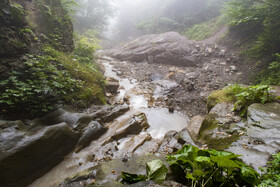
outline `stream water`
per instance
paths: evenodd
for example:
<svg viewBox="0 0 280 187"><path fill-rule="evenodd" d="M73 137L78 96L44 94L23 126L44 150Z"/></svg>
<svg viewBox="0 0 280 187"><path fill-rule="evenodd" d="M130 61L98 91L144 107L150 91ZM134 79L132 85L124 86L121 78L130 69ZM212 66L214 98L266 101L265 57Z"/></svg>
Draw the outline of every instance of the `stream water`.
<svg viewBox="0 0 280 187"><path fill-rule="evenodd" d="M118 80L120 84L119 93L114 99L115 103L123 102L124 98L129 98L128 104L130 108L130 111L116 119L106 126L110 127L107 132L96 141L93 141L88 147L77 153L71 153L59 164L43 176L32 183L29 187L46 187L55 186L64 179L93 166L98 163L89 161L89 156L94 154L96 158L102 158L104 156L100 149L105 147L104 142L123 124L127 123L127 121L131 119L134 114L145 113L150 127L145 131L150 134L153 139L153 141L162 139L166 133L171 130L179 131L186 127L189 121L188 117L176 111L171 114L167 108L158 107L154 105L154 101L167 89L169 89L177 85L176 83L168 80L157 79L151 83L145 84L153 84L153 86L148 87L141 84L132 78L122 78L118 76L114 67L118 65L116 63L113 59L107 58L101 61L105 69L105 77L111 77ZM122 149L126 149L126 143L132 140L129 135L128 137L121 139L118 146L118 151L113 158L120 157L123 152ZM136 152L139 154L145 154L145 148L141 148ZM120 63L127 63L125 62L117 62Z"/></svg>

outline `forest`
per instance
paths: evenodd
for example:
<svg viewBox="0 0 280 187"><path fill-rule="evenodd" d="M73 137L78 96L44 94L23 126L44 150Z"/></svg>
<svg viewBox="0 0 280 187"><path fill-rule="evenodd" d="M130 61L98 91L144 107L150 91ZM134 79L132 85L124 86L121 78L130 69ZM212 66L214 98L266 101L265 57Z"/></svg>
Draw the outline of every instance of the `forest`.
<svg viewBox="0 0 280 187"><path fill-rule="evenodd" d="M92 0L1 0L0 6L0 184L8 187L27 186L31 187L70 186L199 186L203 187L220 186L279 186L280 182L280 6L280 0Z"/></svg>

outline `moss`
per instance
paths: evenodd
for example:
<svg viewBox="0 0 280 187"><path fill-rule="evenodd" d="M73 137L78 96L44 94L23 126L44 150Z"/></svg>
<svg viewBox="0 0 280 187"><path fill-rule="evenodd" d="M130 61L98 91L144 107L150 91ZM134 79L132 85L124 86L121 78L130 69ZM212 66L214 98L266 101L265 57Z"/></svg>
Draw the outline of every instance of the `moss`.
<svg viewBox="0 0 280 187"><path fill-rule="evenodd" d="M236 95L241 93L246 90L246 86L242 85L235 84L223 88L222 90L218 90L213 92L208 96L207 103L207 109L209 113L210 111L216 104L224 102L229 103L235 103L237 100Z"/></svg>
<svg viewBox="0 0 280 187"><path fill-rule="evenodd" d="M209 148L220 150L223 150L227 148L234 142L238 140L239 136L238 134L233 134L229 137L230 136L223 137L219 137L215 135L215 133L221 124L216 120L216 116L212 114L208 114L205 118L200 129L199 134L199 141L204 143L208 145Z"/></svg>
<svg viewBox="0 0 280 187"><path fill-rule="evenodd" d="M220 151L224 150L229 147L232 143L237 141L239 139L239 135L233 135L230 137L224 138L210 139L206 140L208 147L212 149L220 150Z"/></svg>
<svg viewBox="0 0 280 187"><path fill-rule="evenodd" d="M207 101L207 109L209 113L210 111L216 104L224 102L229 103L234 103L235 101L235 96L230 93L229 93L227 89L221 89L223 90L218 90L211 93L208 98Z"/></svg>
<svg viewBox="0 0 280 187"><path fill-rule="evenodd" d="M212 114L208 114L210 115L207 115L203 121L199 131L199 138L201 138L203 133L206 131L212 130L216 128L217 126L218 128L218 122L215 118L216 116Z"/></svg>

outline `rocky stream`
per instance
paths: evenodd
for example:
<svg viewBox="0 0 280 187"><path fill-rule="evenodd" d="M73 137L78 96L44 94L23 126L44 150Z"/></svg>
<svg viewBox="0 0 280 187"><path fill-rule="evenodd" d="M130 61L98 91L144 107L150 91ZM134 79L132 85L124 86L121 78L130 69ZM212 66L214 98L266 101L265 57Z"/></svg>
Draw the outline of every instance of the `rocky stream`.
<svg viewBox="0 0 280 187"><path fill-rule="evenodd" d="M263 105L259 104L254 104L249 107L247 118L242 118L232 112L233 105L229 103L219 103L208 112L206 106L207 97L212 91L223 88L227 84L237 82L242 75L242 69L237 55L228 52L214 43L193 42L186 39L174 32L157 35L143 36L128 44L114 49L99 52L99 63L107 80L107 94L109 106L95 106L80 112L76 112L70 107L66 106L41 118L30 121L0 121L0 144L1 148L0 157L0 179L3 186L27 186L33 187L66 186L84 186L94 182L98 186L117 186L122 184L116 183L120 178L120 171L126 171L136 173L144 173L145 163L157 157L162 158L167 154L173 153L185 144L195 145L203 149L211 148L230 151L240 155L242 160L259 171L259 167L265 166L272 154L280 151L280 104L276 102ZM161 186L184 186L173 181L166 181ZM143 183L139 186L156 186L156 184Z"/></svg>

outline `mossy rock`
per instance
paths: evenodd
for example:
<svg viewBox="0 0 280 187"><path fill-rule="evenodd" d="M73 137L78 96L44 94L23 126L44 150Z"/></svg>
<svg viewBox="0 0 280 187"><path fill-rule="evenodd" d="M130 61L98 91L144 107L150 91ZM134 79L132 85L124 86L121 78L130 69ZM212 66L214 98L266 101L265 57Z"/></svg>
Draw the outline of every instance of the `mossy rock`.
<svg viewBox="0 0 280 187"><path fill-rule="evenodd" d="M203 122L199 132L199 142L202 142L203 144L207 144L207 147L214 149L221 150L223 150L229 147L231 144L239 139L239 135L235 133L234 133L229 136L227 134L223 136L223 135L218 134L221 128L222 130L223 128L222 126L225 124L220 124L218 120L217 119L216 120L217 116L213 114L210 114L206 116Z"/></svg>
<svg viewBox="0 0 280 187"><path fill-rule="evenodd" d="M233 103L235 102L235 98L233 94L229 91L228 87L223 88L222 90L218 90L213 92L208 96L207 103L207 109L209 113L210 111L216 104L224 102L229 103Z"/></svg>

